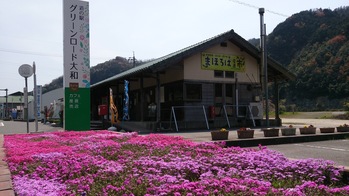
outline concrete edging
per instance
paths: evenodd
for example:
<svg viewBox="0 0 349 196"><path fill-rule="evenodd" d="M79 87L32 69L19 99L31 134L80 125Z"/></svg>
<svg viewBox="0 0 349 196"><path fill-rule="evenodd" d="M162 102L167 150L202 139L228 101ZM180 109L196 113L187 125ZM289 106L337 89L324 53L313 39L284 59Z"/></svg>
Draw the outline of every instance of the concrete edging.
<svg viewBox="0 0 349 196"><path fill-rule="evenodd" d="M264 145L276 145L281 144L300 143L305 142L322 141L327 140L344 139L348 137L349 137L349 132L339 132L341 133L337 133L315 134L306 135L284 136L274 137L254 138L248 139L228 140L224 142L226 142L226 146L230 147L230 146L251 147L258 146L259 144Z"/></svg>

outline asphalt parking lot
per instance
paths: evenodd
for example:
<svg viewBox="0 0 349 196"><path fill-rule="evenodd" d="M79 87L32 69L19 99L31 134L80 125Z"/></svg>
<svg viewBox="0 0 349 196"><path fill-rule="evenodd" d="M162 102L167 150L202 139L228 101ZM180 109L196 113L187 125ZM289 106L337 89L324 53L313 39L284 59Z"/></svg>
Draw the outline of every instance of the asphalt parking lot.
<svg viewBox="0 0 349 196"><path fill-rule="evenodd" d="M337 166L349 166L349 137L348 139L338 140L331 140L316 142L311 142L291 144L271 145L267 146L268 149L279 151L287 157L293 159L303 159L310 158L330 160L334 160Z"/></svg>

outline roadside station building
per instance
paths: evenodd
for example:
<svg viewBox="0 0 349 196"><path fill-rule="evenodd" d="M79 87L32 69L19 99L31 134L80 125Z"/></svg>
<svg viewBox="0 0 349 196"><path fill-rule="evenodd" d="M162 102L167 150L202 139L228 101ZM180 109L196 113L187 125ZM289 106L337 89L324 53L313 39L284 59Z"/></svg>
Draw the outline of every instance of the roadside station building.
<svg viewBox="0 0 349 196"><path fill-rule="evenodd" d="M160 130L205 129L225 128L247 126L262 126L266 123L263 117L263 98L261 56L260 50L241 37L232 30L224 33L152 61L133 68L95 84L91 86L91 120L98 120L102 118L98 114L98 108L102 105L110 106L109 89L112 89L114 102L118 109L120 121L122 120L125 96L124 89L125 81L128 82L129 117L127 121L123 121L118 125L131 128L146 129L152 131ZM294 75L284 67L269 57L267 61L268 71L268 82L274 84L276 88L282 82L294 79ZM280 125L281 121L277 114L275 119L270 119L270 125ZM276 99L275 104L278 105L278 94L276 89L273 95ZM105 118L109 119L110 111Z"/></svg>

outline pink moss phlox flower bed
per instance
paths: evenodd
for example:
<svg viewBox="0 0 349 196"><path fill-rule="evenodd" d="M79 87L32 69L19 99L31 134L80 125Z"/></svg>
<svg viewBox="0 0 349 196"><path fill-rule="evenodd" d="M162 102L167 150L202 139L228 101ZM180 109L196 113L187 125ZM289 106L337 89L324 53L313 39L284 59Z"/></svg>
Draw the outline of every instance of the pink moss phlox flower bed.
<svg viewBox="0 0 349 196"><path fill-rule="evenodd" d="M225 149L224 143L197 143L178 137L155 134L141 136L136 133L119 133L104 131L89 131L85 132L59 132L36 134L5 135L4 145L7 156L6 160L12 174L15 193L19 195L46 195L94 195L171 195L175 196L184 195L202 196L223 195L287 195L291 196L304 195L349 195L349 186L341 184L341 177L342 169L334 167L334 163L330 161L310 159L302 160L289 160L281 154L263 147L259 149L230 147Z"/></svg>

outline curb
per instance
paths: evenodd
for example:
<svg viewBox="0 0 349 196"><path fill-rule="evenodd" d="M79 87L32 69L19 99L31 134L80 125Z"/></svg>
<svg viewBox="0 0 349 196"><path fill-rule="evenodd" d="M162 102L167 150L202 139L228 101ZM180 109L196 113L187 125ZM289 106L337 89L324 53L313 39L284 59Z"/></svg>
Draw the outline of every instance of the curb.
<svg viewBox="0 0 349 196"><path fill-rule="evenodd" d="M2 134L0 134L0 195L3 196L15 196L14 189L13 191L13 186L11 176L11 174L8 168L8 166L6 162L3 160L6 158L5 149L3 148L4 140L4 135Z"/></svg>
<svg viewBox="0 0 349 196"><path fill-rule="evenodd" d="M300 143L307 142L322 141L329 140L344 139L349 137L349 132L342 132L340 133L316 134L312 135L304 135L286 136L257 138L245 139L231 140L227 140L226 142L226 146L228 147L232 146L249 147L253 147L261 145L274 145L283 144Z"/></svg>

